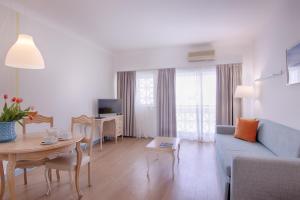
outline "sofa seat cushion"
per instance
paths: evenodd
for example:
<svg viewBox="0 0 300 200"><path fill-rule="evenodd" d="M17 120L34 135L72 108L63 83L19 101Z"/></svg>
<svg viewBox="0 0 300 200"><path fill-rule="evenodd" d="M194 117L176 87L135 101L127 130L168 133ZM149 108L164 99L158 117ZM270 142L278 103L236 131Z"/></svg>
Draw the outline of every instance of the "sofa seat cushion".
<svg viewBox="0 0 300 200"><path fill-rule="evenodd" d="M216 135L216 143L217 153L223 169L224 169L227 176L231 177L231 167L233 158L238 155L241 156L245 156L266 157L273 157L277 156L260 143L251 143L233 137L233 135L217 134Z"/></svg>

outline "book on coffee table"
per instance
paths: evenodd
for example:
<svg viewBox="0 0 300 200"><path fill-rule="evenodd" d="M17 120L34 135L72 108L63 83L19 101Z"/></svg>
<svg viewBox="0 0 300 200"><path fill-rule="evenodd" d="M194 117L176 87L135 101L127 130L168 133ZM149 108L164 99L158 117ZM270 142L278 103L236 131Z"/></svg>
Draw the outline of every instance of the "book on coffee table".
<svg viewBox="0 0 300 200"><path fill-rule="evenodd" d="M173 143L163 142L161 143L160 144L161 149L162 148L166 148L174 146L173 145Z"/></svg>

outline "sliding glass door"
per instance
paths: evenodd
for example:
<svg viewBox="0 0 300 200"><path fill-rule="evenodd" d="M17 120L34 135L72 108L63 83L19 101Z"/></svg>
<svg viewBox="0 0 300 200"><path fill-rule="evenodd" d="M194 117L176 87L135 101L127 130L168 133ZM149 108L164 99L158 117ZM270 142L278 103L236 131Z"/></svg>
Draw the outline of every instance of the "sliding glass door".
<svg viewBox="0 0 300 200"><path fill-rule="evenodd" d="M181 138L203 141L214 141L214 137L216 120L216 71L214 67L209 68L187 69L176 69L176 110L177 136ZM151 71L140 71L136 73L136 84L135 107L135 129L137 137L153 137L158 136L157 129L157 104L156 100L157 88L157 73L156 69Z"/></svg>
<svg viewBox="0 0 300 200"><path fill-rule="evenodd" d="M181 138L203 141L214 141L216 112L216 73L215 68L202 68L198 69L177 69L176 74L176 106L177 128L177 136Z"/></svg>

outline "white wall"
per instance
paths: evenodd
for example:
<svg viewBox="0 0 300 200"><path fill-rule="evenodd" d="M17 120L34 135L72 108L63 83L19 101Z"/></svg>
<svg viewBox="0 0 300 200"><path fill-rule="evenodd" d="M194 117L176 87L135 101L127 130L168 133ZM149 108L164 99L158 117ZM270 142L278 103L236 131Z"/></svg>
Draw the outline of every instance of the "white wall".
<svg viewBox="0 0 300 200"><path fill-rule="evenodd" d="M113 56L113 64L115 72L119 71L138 70L153 69L175 67L175 68L194 67L214 66L217 64L238 63L243 62L243 84L253 84L253 42L249 40L247 41L238 41L216 42L208 44L184 46L166 47L162 48L146 49L131 51L116 52ZM207 49L215 49L216 58L215 61L203 62L187 62L187 53L191 51L208 50ZM243 106L243 115L248 117L253 116L253 105L251 101L245 99Z"/></svg>
<svg viewBox="0 0 300 200"><path fill-rule="evenodd" d="M20 96L25 99L25 104L35 106L39 113L46 115L54 116L55 120L55 126L66 129L70 126L70 117L82 114L93 115L96 113L96 98L113 98L113 81L112 58L111 53L99 47L95 46L81 38L75 36L71 33L69 34L65 31L60 30L31 19L29 17L21 16L21 32L32 35L45 60L46 66L45 70L20 70ZM5 7L0 5L0 94L8 93L11 96L15 94L15 70L4 65L4 61L7 50L15 42L15 13Z"/></svg>
<svg viewBox="0 0 300 200"><path fill-rule="evenodd" d="M300 14L299 10L300 6L300 1L293 0L295 1L286 1L286 4L282 6L280 10L270 21L265 27L265 29L259 34L255 43L254 53L255 59L255 77L258 77L277 72L282 69L285 69L286 64L285 53L286 49L291 47L300 42L300 26L299 24ZM256 84L259 94L258 98L255 103L255 113L257 116L273 120L295 128L300 130L300 84L289 86L286 85L286 73L283 76L263 81Z"/></svg>
<svg viewBox="0 0 300 200"><path fill-rule="evenodd" d="M115 71L136 70L171 67L195 67L199 66L215 65L219 63L232 63L243 62L243 57L248 50L252 47L250 42L246 43L232 43L232 41L224 43L218 42L208 44L167 47L147 49L136 50L128 51L115 52L113 58L113 64ZM214 49L216 54L216 60L212 62L187 62L187 53L193 51L206 50L208 49Z"/></svg>

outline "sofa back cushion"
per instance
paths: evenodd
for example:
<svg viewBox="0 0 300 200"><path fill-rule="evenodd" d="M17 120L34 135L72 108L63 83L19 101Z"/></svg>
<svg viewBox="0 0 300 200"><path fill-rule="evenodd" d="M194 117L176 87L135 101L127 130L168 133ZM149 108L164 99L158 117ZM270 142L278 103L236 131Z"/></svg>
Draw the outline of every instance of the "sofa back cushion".
<svg viewBox="0 0 300 200"><path fill-rule="evenodd" d="M300 131L268 120L262 119L260 119L260 122L258 130L257 140L278 156L287 157L294 157L299 158L300 156Z"/></svg>

